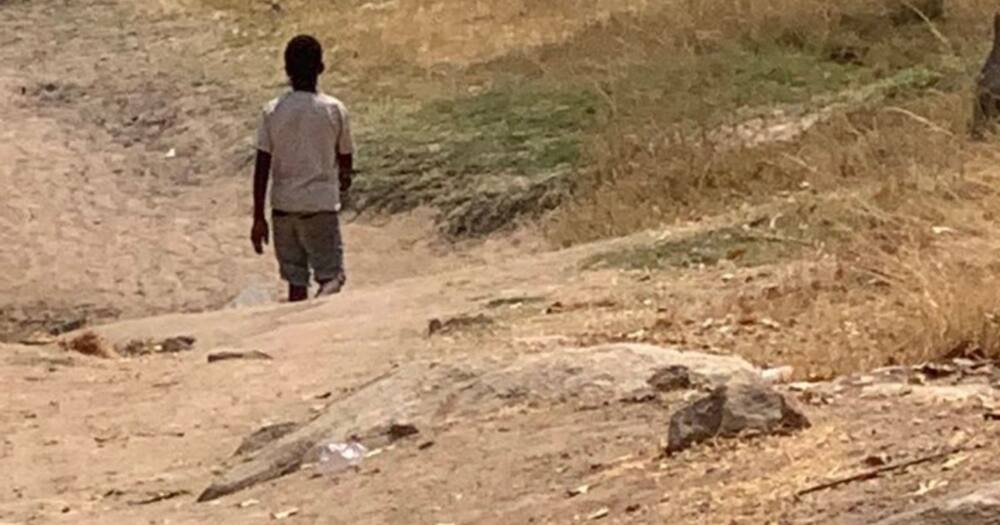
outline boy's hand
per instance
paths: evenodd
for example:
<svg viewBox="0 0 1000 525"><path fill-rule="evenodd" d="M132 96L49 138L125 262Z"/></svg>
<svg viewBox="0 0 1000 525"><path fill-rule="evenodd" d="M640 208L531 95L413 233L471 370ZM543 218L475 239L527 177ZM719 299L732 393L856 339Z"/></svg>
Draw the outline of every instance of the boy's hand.
<svg viewBox="0 0 1000 525"><path fill-rule="evenodd" d="M353 180L351 174L347 173L341 173L339 176L340 191L344 193L348 192L352 185Z"/></svg>
<svg viewBox="0 0 1000 525"><path fill-rule="evenodd" d="M251 239L254 249L257 254L263 254L263 246L269 243L269 227L266 219L260 218L255 218L252 228L251 235Z"/></svg>

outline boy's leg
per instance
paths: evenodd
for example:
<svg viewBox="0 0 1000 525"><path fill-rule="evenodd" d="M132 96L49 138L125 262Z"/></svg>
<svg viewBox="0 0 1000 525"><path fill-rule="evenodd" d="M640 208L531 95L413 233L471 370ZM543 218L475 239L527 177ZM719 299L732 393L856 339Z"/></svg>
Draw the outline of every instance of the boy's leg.
<svg viewBox="0 0 1000 525"><path fill-rule="evenodd" d="M289 288L288 299L289 302L299 302L304 301L308 299L308 287L291 284L289 284Z"/></svg>
<svg viewBox="0 0 1000 525"><path fill-rule="evenodd" d="M289 302L295 302L304 300L308 298L308 287L310 274L308 263L308 255L301 238L301 219L291 215L275 215L272 220L273 238L275 253L278 260L281 278L289 283Z"/></svg>
<svg viewBox="0 0 1000 525"><path fill-rule="evenodd" d="M334 212L324 212L312 216L302 221L301 238L309 259L309 264L312 268L315 279L320 285L320 296L331 295L340 291L346 281L344 262L343 245L338 214Z"/></svg>

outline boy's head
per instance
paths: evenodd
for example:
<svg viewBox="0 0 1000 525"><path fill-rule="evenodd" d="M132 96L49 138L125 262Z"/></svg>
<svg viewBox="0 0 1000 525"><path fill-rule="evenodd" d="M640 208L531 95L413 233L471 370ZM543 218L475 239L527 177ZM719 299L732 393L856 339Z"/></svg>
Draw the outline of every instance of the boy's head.
<svg viewBox="0 0 1000 525"><path fill-rule="evenodd" d="M286 71L293 85L315 83L318 76L324 72L325 68L323 61L323 49L318 40L308 35L299 35L290 40L286 47L284 56Z"/></svg>

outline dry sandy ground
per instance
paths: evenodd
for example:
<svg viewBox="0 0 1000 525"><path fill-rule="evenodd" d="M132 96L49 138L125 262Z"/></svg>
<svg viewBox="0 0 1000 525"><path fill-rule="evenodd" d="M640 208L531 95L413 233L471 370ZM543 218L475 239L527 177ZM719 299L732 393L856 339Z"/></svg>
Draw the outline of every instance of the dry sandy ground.
<svg viewBox="0 0 1000 525"><path fill-rule="evenodd" d="M581 277L573 263L579 253L557 253L512 263L501 269L483 267L352 290L332 300L310 304L161 317L108 325L98 330L110 342L185 334L197 338L194 352L113 361L67 355L57 350L4 346L0 373L8 392L0 423L6 429L0 466L7 475L0 486L0 520L15 523L261 523L273 521L272 513L298 508L292 523L572 523L608 507L607 523L867 523L883 514L1000 476L995 447L1000 427L982 417L993 396L991 387L953 402L901 390L867 393L864 379L818 406L796 392L814 427L796 436L726 443L665 459L661 454L670 409L656 404L609 403L586 408L562 403L511 407L473 420L459 420L428 429L362 464L360 471L332 479L312 477L307 470L204 505L193 502L245 436L265 424L307 420L333 398L390 370L393 364L420 359L448 360L470 353L497 357L561 348L577 326L605 321L595 307L548 315L536 304L513 316L486 306L490 299L517 296L545 297L573 304L576 297L638 292L639 283L612 288L604 272ZM897 461L917 458L951 446L967 447L957 455L877 479L797 499L793 492L822 481L865 470L871 456ZM462 312L483 312L497 320L492 328L427 339L427 318L445 317ZM205 354L221 348L266 351L274 361L236 361L206 364ZM593 487L585 496L568 497L567 490L583 485ZM144 500L179 490L180 496L146 505Z"/></svg>
<svg viewBox="0 0 1000 525"><path fill-rule="evenodd" d="M302 472L205 505L193 501L245 435L268 423L307 420L330 399L379 375L397 363L470 354L506 356L581 344L592 334L629 330L667 309L684 309L684 299L723 286L717 274L686 277L672 271L648 276L578 270L582 259L615 243L544 254L531 239L504 239L460 249L437 244L426 217L401 218L385 225L348 225L352 285L343 295L322 302L137 318L155 312L215 310L249 284L273 282L273 262L251 256L246 237L248 136L257 102L234 80L213 73L250 60L223 52L227 26L151 2L6 2L0 3L0 178L7 193L0 211L0 288L7 340L24 331L23 318L49 314L58 319L84 309L97 318L133 318L98 328L109 342L188 335L196 338L195 351L114 361L66 354L58 349L0 345L0 429L0 523L261 523L275 521L271 513L299 509L288 523L866 523L883 514L1000 475L995 448L1000 427L982 417L986 400L974 398L944 403L913 395L862 396L862 387L849 387L822 407L805 403L814 426L799 436L723 444L664 459L661 452L670 410L654 404L511 406L509 410L430 429L365 462L359 472L331 480ZM793 492L818 481L861 470L870 455L910 459L950 445L961 445L960 461L938 461L881 478L798 499ZM428 339L428 319L481 312L496 320L492 327ZM206 363L206 353L223 348L265 351L275 360ZM526 300L498 307L489 301L517 296ZM570 498L568 488L591 485L589 493ZM563 312L546 315L545 307L559 300ZM759 333L742 344L758 345Z"/></svg>

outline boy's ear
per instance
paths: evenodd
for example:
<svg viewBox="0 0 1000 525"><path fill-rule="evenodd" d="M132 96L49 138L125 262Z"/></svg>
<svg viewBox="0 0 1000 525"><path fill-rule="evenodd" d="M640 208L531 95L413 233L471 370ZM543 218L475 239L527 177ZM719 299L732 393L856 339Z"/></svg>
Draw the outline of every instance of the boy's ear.
<svg viewBox="0 0 1000 525"><path fill-rule="evenodd" d="M325 71L325 63L322 61L320 61L319 65L318 74L323 74Z"/></svg>

